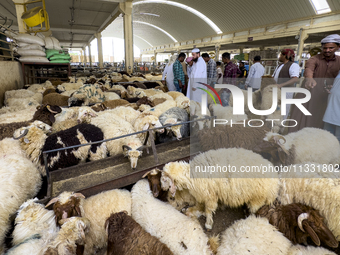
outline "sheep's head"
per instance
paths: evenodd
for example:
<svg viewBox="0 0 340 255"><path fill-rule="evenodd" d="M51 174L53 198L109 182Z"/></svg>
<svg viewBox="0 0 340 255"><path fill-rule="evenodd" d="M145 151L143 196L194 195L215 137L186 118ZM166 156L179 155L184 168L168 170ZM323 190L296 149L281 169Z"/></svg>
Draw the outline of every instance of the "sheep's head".
<svg viewBox="0 0 340 255"><path fill-rule="evenodd" d="M173 197L174 197L176 192L176 187L173 179L168 173L164 172L162 172L161 183L162 190L167 191L168 189Z"/></svg>
<svg viewBox="0 0 340 255"><path fill-rule="evenodd" d="M286 140L284 136L274 133L268 132L263 140L263 142L257 145L253 150L253 151L262 155L270 155L270 159L274 162L279 162L283 164L287 161L287 157L289 156L289 151L285 148L284 143L286 143Z"/></svg>
<svg viewBox="0 0 340 255"><path fill-rule="evenodd" d="M128 158L131 164L131 168L134 169L138 166L137 165L138 160L142 155L144 147L140 141L140 140L136 138L134 139L132 138L127 140L126 145L125 143L122 147L124 156Z"/></svg>
<svg viewBox="0 0 340 255"><path fill-rule="evenodd" d="M57 94L58 93L61 93L66 91L65 87L62 85L58 85L56 89Z"/></svg>
<svg viewBox="0 0 340 255"><path fill-rule="evenodd" d="M46 124L51 125L55 122L55 118L54 116L62 111L61 107L53 105L42 105L37 107L37 111L35 113L33 117L33 120L39 120L46 123Z"/></svg>
<svg viewBox="0 0 340 255"><path fill-rule="evenodd" d="M144 174L142 178L143 178L147 177L148 179L149 185L154 197L157 198L162 190L161 185L161 181L162 171L156 168Z"/></svg>
<svg viewBox="0 0 340 255"><path fill-rule="evenodd" d="M63 192L57 197L56 197L49 201L49 203L45 206L47 207L54 203L53 208L53 209L56 216L56 221L58 224L60 220L76 216L81 218L81 214L80 205L81 199L85 199L85 196L80 193Z"/></svg>
<svg viewBox="0 0 340 255"><path fill-rule="evenodd" d="M90 119L93 117L94 117L98 116L94 110L92 108L88 107L81 107L79 110L78 117L77 119L78 123L90 123Z"/></svg>
<svg viewBox="0 0 340 255"><path fill-rule="evenodd" d="M20 139L24 138L30 131L33 133L34 131L35 133L37 132L45 134L51 132L52 128L52 127L40 121L36 120L30 125L26 127L23 127L14 131L13 136L13 138L17 140ZM23 140L27 143L29 143L25 140Z"/></svg>
<svg viewBox="0 0 340 255"><path fill-rule="evenodd" d="M177 140L181 140L182 138L181 129L182 125L176 125L178 126L173 126L166 128L168 133L169 131L170 133L170 130L174 133L177 139ZM178 123L178 120L175 118L168 118L164 123L164 125L173 125Z"/></svg>
<svg viewBox="0 0 340 255"><path fill-rule="evenodd" d="M157 117L153 115L149 115L145 117L143 122L145 123L143 127L143 130L153 129L154 128L158 128L162 127L162 125ZM164 132L164 128L160 129L155 130L160 133L162 133Z"/></svg>
<svg viewBox="0 0 340 255"><path fill-rule="evenodd" d="M323 218L318 211L308 206L300 204L292 204L287 206L287 207L291 206L292 208L293 206L297 207L297 211L301 210L300 211L297 220L296 218L299 229L296 233L297 237L297 242L300 243L306 242L307 237L310 237L314 243L319 247L322 242L328 246L334 248L338 248L338 242L335 237L324 222Z"/></svg>
<svg viewBox="0 0 340 255"><path fill-rule="evenodd" d="M61 226L61 231L64 229L68 229L67 234L69 230L73 230L77 235L77 239L71 241L75 241L75 244L82 245L86 244L85 243L85 236L88 232L90 227L90 222L87 218L83 217L69 217L71 218L62 219L58 222L62 227Z"/></svg>

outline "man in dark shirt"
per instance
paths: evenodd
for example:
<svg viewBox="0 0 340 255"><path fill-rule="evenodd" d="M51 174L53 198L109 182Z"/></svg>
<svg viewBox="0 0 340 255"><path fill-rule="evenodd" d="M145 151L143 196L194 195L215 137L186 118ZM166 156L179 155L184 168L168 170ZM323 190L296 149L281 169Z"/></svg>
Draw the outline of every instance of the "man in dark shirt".
<svg viewBox="0 0 340 255"><path fill-rule="evenodd" d="M223 84L231 84L236 85L238 76L241 72L238 67L238 66L233 63L232 62L230 59L230 53L226 52L222 54L222 60L225 65L225 69L223 79Z"/></svg>

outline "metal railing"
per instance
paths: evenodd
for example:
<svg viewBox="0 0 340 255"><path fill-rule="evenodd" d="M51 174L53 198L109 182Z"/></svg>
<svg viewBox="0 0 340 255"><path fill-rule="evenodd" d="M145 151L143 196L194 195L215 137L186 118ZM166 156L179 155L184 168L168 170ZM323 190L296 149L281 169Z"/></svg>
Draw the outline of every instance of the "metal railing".
<svg viewBox="0 0 340 255"><path fill-rule="evenodd" d="M152 131L156 131L156 130L168 128L173 126L177 126L181 125L188 124L200 121L210 120L212 122L217 117L213 116L205 116L204 118L173 124L164 125L164 126L136 132L120 136L93 142L66 147L62 148L45 151L42 152L43 154L44 163L46 174L48 185L48 187L47 196L50 197L52 193L51 186L52 183L49 169L47 159L48 154L50 153L62 151L86 146L98 144L111 141L116 140L127 137L144 133L149 133L148 138L149 143L150 141L152 151L154 156L155 163L158 164L159 162L155 143L154 138L152 134ZM148 146L144 148L146 148L149 155L149 151L150 146ZM146 140L145 143L146 145Z"/></svg>
<svg viewBox="0 0 340 255"><path fill-rule="evenodd" d="M9 59L10 59L13 61L14 61L13 42L14 38L10 35L5 33L6 30L12 33L17 33L0 23L0 58ZM9 40L11 41L7 41L7 38L11 39ZM5 52L7 52L10 54L5 54Z"/></svg>

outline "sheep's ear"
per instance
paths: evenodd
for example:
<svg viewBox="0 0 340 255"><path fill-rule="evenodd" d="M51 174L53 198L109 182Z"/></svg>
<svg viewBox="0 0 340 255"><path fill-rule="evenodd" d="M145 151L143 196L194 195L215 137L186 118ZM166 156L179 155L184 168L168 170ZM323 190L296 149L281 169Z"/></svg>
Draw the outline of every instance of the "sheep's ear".
<svg viewBox="0 0 340 255"><path fill-rule="evenodd" d="M277 149L279 160L280 158L280 162L284 164L286 162L287 156L287 155L284 150L283 151L281 147L278 147Z"/></svg>
<svg viewBox="0 0 340 255"><path fill-rule="evenodd" d="M72 196L78 198L79 197L85 199L85 196L83 194L79 193L75 193L73 194L72 195Z"/></svg>
<svg viewBox="0 0 340 255"><path fill-rule="evenodd" d="M54 114L50 113L52 114L49 114L49 119L53 125L54 122L55 124L55 119Z"/></svg>
<svg viewBox="0 0 340 255"><path fill-rule="evenodd" d="M79 231L80 229L80 233L82 240L85 240L85 230L86 226L85 223L80 220L79 220L77 224L78 226Z"/></svg>
<svg viewBox="0 0 340 255"><path fill-rule="evenodd" d="M309 235L314 243L318 246L320 246L321 243L319 238L315 232L309 224L307 220L304 220L302 223L303 227L305 230Z"/></svg>
<svg viewBox="0 0 340 255"><path fill-rule="evenodd" d="M143 131L147 130L148 129L149 129L150 124L148 123L146 123L143 128Z"/></svg>

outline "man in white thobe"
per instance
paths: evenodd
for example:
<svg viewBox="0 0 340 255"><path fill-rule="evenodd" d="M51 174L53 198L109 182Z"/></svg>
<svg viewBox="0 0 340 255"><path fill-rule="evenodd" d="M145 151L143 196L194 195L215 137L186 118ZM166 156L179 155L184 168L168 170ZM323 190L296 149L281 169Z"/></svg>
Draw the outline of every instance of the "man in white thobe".
<svg viewBox="0 0 340 255"><path fill-rule="evenodd" d="M187 92L187 97L191 98L190 99L195 101L201 103L202 97L202 95L207 92L202 91L204 90L198 89L198 87L206 89L208 88L197 82L207 83L207 68L206 64L204 60L200 55L200 50L196 48L192 50L192 52L193 64L191 73L189 79L189 84Z"/></svg>

